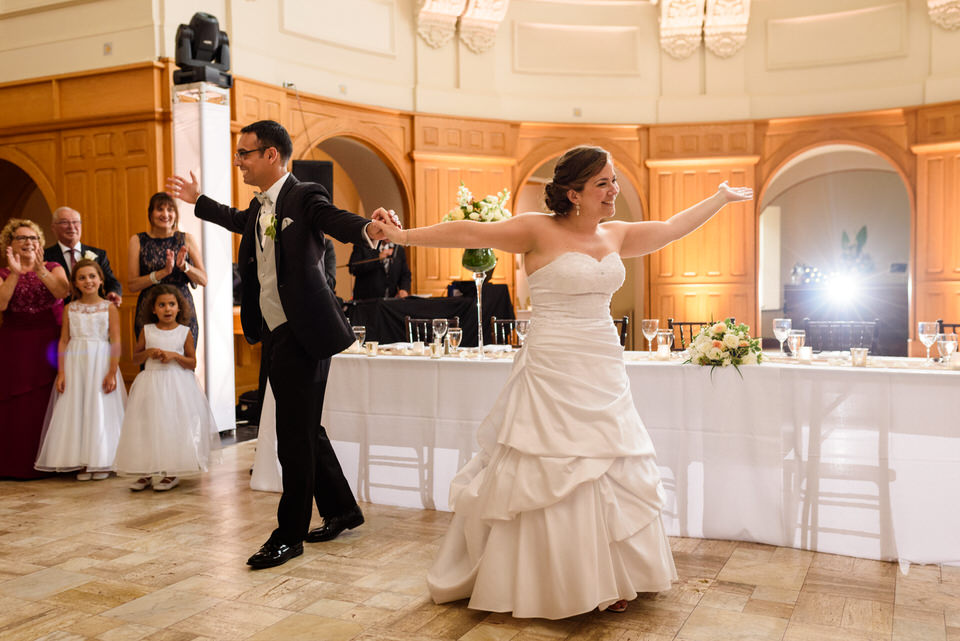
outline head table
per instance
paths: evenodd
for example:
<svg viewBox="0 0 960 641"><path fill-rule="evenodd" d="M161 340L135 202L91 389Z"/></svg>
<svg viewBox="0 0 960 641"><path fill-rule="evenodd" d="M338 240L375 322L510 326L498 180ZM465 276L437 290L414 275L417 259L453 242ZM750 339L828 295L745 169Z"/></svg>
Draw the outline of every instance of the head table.
<svg viewBox="0 0 960 641"><path fill-rule="evenodd" d="M663 517L669 535L751 541L869 558L921 563L960 563L960 512L955 505L960 492L960 372L933 368L903 369L778 362L752 366L718 369L645 360L645 356L628 352L626 366L636 407L653 440L668 500ZM322 416L347 475L361 499L379 503L446 510L449 480L477 449L474 432L504 384L513 362L508 358L469 359L341 354L333 358Z"/></svg>

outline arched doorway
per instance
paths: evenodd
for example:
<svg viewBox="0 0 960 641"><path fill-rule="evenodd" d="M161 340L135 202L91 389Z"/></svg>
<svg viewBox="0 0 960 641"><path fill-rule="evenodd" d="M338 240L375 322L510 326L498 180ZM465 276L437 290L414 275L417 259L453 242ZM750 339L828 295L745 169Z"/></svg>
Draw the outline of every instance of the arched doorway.
<svg viewBox="0 0 960 641"><path fill-rule="evenodd" d="M368 216L378 207L393 209L404 225L408 220L408 204L406 194L398 175L378 154L374 148L355 138L347 136L336 136L317 143L309 155L311 159L332 161L334 170L332 199L335 205L345 210ZM348 264L352 249L351 245L343 244L333 239L337 259L337 295L344 300L352 299L354 278L349 272Z"/></svg>
<svg viewBox="0 0 960 641"><path fill-rule="evenodd" d="M778 346L771 331L774 317L792 318L794 328L801 329L804 317L813 320L881 320L880 355L906 355L909 330L909 273L911 238L911 209L909 192L898 170L886 159L871 149L847 144L827 144L807 149L782 165L768 182L760 201L758 293L761 319L761 332L767 346Z"/></svg>
<svg viewBox="0 0 960 641"><path fill-rule="evenodd" d="M636 329L636 320L644 316L644 260L625 260L626 276L624 284L614 295L611 301L611 313L615 319L625 315L630 317L632 326ZM544 187L552 178L560 153L537 166L521 185L515 197L515 214L527 212L545 212L544 197ZM639 221L645 219L639 192L627 173L617 169L617 175L621 191L616 204L616 219L628 221ZM516 262L516 292L515 297L521 310L529 308L529 289L522 257L518 255ZM637 332L630 330L626 349L631 349L641 344L634 338Z"/></svg>
<svg viewBox="0 0 960 641"><path fill-rule="evenodd" d="M50 241L50 228L52 209L37 184L28 174L15 164L6 160L0 159L0 184L3 188L0 192L0 228L11 218L25 218L35 221L44 231L49 245Z"/></svg>

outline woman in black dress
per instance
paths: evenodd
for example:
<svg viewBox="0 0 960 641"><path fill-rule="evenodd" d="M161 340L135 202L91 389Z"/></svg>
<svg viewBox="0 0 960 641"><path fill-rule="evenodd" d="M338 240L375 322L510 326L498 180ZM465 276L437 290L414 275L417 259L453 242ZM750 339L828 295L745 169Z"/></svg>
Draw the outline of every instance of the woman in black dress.
<svg viewBox="0 0 960 641"><path fill-rule="evenodd" d="M158 192L151 197L148 208L149 231L136 234L130 238L128 256L128 270L129 278L127 286L131 292L139 292L135 322L135 333L138 338L142 328L141 313L148 291L152 286L163 283L177 287L189 304L191 321L190 328L196 346L199 331L193 298L189 289L207 285L207 278L198 244L192 235L177 230L179 215L175 200L165 192Z"/></svg>

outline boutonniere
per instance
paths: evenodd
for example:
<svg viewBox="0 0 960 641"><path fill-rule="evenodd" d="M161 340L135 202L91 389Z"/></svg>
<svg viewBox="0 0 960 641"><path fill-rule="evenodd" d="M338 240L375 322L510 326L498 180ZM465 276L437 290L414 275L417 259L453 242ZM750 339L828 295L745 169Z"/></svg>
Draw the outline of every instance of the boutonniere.
<svg viewBox="0 0 960 641"><path fill-rule="evenodd" d="M88 250L83 253L83 258L87 260L95 261L97 257L97 254L89 250Z"/></svg>
<svg viewBox="0 0 960 641"><path fill-rule="evenodd" d="M277 233L277 219L274 214L270 214L268 218L268 223L266 227L264 232L266 236L272 239L275 243L278 242Z"/></svg>

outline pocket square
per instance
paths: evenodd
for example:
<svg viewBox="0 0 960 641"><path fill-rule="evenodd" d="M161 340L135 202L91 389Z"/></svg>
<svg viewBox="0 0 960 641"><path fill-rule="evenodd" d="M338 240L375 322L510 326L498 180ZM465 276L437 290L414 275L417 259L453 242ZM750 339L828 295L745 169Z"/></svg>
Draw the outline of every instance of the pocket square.
<svg viewBox="0 0 960 641"><path fill-rule="evenodd" d="M289 225L293 224L294 221L290 218L288 217L281 220L281 231L285 230Z"/></svg>

